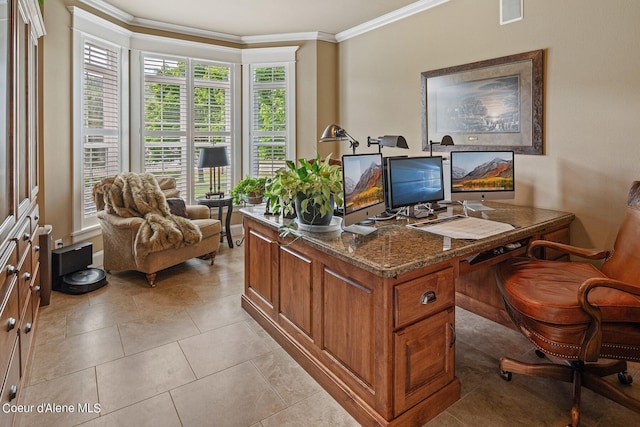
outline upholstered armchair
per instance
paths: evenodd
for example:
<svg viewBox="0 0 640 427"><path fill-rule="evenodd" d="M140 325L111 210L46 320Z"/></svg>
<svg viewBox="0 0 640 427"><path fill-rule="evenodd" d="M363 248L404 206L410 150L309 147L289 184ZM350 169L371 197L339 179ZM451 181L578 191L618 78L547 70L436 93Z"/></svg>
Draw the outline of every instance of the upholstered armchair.
<svg viewBox="0 0 640 427"><path fill-rule="evenodd" d="M497 268L496 279L504 300L506 310L519 331L536 347L538 356L550 358L554 363L526 363L505 357L500 360L500 371L505 380L511 380L513 373L550 378L573 384L573 405L571 413L571 426L579 425L581 387L585 387L639 413L640 400L623 390L633 381L626 371L628 361L640 361L640 180L631 186L626 210L612 250L590 250L548 241L533 241L528 248L528 258L516 258L506 261ZM545 247L571 255L579 259L603 260L600 269L587 262L554 261L535 258L534 254ZM620 385L616 386L602 377L618 373Z"/></svg>
<svg viewBox="0 0 640 427"><path fill-rule="evenodd" d="M103 266L106 271L136 270L145 273L149 285L154 288L157 272L195 257L208 258L212 265L220 243L221 224L219 220L210 219L209 209L205 206L186 206L182 200L175 198L179 195L174 178L165 177L157 179L149 174L127 173L103 180L94 187L93 195L98 211L97 215L102 229L104 252Z"/></svg>

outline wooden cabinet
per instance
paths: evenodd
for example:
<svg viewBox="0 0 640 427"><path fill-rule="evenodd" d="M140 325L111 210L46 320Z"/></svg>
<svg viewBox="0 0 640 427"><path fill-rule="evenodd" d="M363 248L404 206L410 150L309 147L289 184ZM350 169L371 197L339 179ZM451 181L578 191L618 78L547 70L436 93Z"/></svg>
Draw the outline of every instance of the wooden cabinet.
<svg viewBox="0 0 640 427"><path fill-rule="evenodd" d="M282 240L275 229L245 217L245 293L242 298L242 306L363 425L421 425L460 398L460 384L454 373L454 263L447 262L394 278L385 278L359 268L300 241Z"/></svg>
<svg viewBox="0 0 640 427"><path fill-rule="evenodd" d="M38 188L38 135L37 104L38 97L37 74L38 39L45 33L39 3L35 0L9 0L0 4L0 62L0 74L3 85L0 89L0 127L4 130L0 135L0 229L0 403L16 404L26 380L36 327L40 300L40 257L38 241L39 211L37 202ZM13 425L13 414L0 415L0 426Z"/></svg>

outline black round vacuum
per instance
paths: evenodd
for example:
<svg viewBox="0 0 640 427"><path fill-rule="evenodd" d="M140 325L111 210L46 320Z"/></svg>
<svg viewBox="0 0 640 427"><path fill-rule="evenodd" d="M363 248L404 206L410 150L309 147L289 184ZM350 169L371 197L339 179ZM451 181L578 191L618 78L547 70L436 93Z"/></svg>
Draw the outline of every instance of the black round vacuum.
<svg viewBox="0 0 640 427"><path fill-rule="evenodd" d="M72 294L81 294L95 290L107 284L106 272L103 270L95 268L89 268L81 270L62 276L61 291Z"/></svg>
<svg viewBox="0 0 640 427"><path fill-rule="evenodd" d="M107 284L106 272L101 269L88 267L92 262L92 243L83 242L56 249L52 251L52 289L58 291L71 294L81 294L95 290Z"/></svg>

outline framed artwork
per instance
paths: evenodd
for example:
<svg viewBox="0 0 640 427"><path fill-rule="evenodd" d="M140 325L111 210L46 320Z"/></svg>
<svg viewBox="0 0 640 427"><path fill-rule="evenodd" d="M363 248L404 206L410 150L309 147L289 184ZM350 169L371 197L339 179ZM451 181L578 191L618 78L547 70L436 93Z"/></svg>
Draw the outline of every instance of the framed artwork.
<svg viewBox="0 0 640 427"><path fill-rule="evenodd" d="M422 151L429 151L430 142L439 143L445 135L451 135L455 145L439 145L436 151L471 150L511 150L520 154L543 154L543 49L519 54L421 73L422 77L423 111L422 120L423 136Z"/></svg>

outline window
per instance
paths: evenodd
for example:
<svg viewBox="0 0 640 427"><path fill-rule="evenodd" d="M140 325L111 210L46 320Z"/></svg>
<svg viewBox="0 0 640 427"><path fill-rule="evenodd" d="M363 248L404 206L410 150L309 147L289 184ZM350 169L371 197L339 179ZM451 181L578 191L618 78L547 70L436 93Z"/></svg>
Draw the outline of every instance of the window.
<svg viewBox="0 0 640 427"><path fill-rule="evenodd" d="M120 171L121 161L121 137L120 80L120 49L109 46L93 40L85 39L83 46L82 81L81 86L81 119L82 125L81 134L82 156L81 160L82 186L82 205L83 219L88 219L96 215L96 209L92 195L93 186L104 178L114 176Z"/></svg>
<svg viewBox="0 0 640 427"><path fill-rule="evenodd" d="M207 171L197 169L199 149L213 145L226 147L228 158L232 159L232 65L175 57L166 57L150 54L143 54L144 79L143 124L142 137L144 148L144 170L157 176L166 175L174 177L182 196L188 200L203 196L210 189ZM221 190L228 194L231 187L232 166L221 168Z"/></svg>
<svg viewBox="0 0 640 427"><path fill-rule="evenodd" d="M245 131L246 153L244 166L245 174L258 177L268 177L273 175L276 170L284 166L286 159L295 158L295 67L294 61L296 48L286 47L285 48L261 49L249 49L243 52L245 93L245 122L247 126ZM278 62L260 62L266 56L272 60L283 60ZM268 50L268 55L263 54Z"/></svg>
<svg viewBox="0 0 640 427"><path fill-rule="evenodd" d="M252 80L252 113L251 122L252 126L251 151L251 176L272 176L275 171L285 165L286 158L287 124L286 72L285 66L274 66L270 67L253 67Z"/></svg>
<svg viewBox="0 0 640 427"><path fill-rule="evenodd" d="M73 22L73 172L73 241L79 241L96 235L100 232L92 192L94 184L107 177L112 177L128 167L129 157L128 114L128 79L123 77L128 75L128 55L130 32L114 24L105 21L77 8L72 8Z"/></svg>

